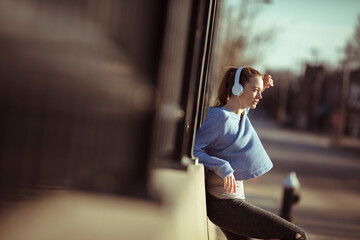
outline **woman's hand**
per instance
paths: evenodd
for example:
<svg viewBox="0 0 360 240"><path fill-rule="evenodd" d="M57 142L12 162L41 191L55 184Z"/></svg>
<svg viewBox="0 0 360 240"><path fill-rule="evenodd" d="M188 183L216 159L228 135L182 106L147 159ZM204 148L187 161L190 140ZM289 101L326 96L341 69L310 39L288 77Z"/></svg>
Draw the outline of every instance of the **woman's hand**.
<svg viewBox="0 0 360 240"><path fill-rule="evenodd" d="M274 86L272 78L270 75L266 74L266 76L265 74L263 78L264 86L264 90L266 89Z"/></svg>
<svg viewBox="0 0 360 240"><path fill-rule="evenodd" d="M231 174L230 174L224 178L224 189L226 189L229 194L231 194L233 189L235 194L236 192L236 183L235 178L232 172Z"/></svg>

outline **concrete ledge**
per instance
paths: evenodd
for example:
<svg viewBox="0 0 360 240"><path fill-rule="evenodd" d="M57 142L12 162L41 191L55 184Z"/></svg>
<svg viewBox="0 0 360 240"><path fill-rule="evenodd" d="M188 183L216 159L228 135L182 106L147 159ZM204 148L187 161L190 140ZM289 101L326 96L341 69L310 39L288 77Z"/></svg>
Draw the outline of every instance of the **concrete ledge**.
<svg viewBox="0 0 360 240"><path fill-rule="evenodd" d="M48 194L30 202L21 203L18 207L8 210L0 219L0 239L9 240L61 240L65 239L88 240L103 239L110 240L115 239L146 240L184 240L208 240L208 221L206 214L204 178L204 169L202 165L194 165L188 167L187 171L164 169L157 169L152 172L151 182L154 190L163 200L161 204L153 202L129 198L69 191L59 191ZM214 227L210 224L210 239L214 240L215 234Z"/></svg>
<svg viewBox="0 0 360 240"><path fill-rule="evenodd" d="M173 234L172 239L208 239L205 193L204 176L204 169L203 165L190 165L186 171L166 169L159 169L154 171L152 181L154 187L164 201L164 209L167 214L167 218L169 222L169 228L173 229Z"/></svg>
<svg viewBox="0 0 360 240"><path fill-rule="evenodd" d="M161 210L160 206L146 201L141 201L128 198L121 198L66 191L51 194L43 197L37 201L23 203L0 218L0 239L9 240L62 240L66 239L73 240L93 240L104 239L108 240L129 239L164 239L165 231L159 231L162 227L164 219L161 215Z"/></svg>

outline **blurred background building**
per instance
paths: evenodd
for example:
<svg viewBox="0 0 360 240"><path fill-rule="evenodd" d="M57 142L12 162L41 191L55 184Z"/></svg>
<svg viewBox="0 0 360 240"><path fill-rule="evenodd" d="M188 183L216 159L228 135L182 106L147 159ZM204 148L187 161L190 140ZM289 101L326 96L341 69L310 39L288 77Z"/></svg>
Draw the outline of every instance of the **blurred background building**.
<svg viewBox="0 0 360 240"><path fill-rule="evenodd" d="M143 1L93 0L59 1L28 0L20 1L5 0L0 2L0 110L1 114L0 127L0 239L176 239L208 239L203 172L203 168L192 155L192 143L198 120L199 106L203 104L203 97L208 76L213 33L216 19L217 1Z"/></svg>

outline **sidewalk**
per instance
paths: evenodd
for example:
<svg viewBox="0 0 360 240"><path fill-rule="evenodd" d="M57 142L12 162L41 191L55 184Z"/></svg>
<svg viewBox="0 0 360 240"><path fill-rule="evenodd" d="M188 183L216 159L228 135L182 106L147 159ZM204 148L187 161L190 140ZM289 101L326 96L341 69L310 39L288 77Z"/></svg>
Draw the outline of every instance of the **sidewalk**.
<svg viewBox="0 0 360 240"><path fill-rule="evenodd" d="M305 230L308 234L309 239L330 240L360 239L360 140L345 139L343 148L339 149L330 148L330 139L325 137L314 134L281 128L275 122L254 120L252 122L274 164L274 168L270 172L259 178L245 183L245 190L248 201L279 215L282 199L282 183L284 179L291 171L295 171L301 184L301 200L294 208L294 222Z"/></svg>

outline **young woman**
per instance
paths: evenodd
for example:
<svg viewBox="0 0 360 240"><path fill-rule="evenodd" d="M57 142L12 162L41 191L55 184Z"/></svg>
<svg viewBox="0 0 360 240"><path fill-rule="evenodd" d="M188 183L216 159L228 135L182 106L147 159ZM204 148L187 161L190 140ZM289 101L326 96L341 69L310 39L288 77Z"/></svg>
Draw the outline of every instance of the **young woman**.
<svg viewBox="0 0 360 240"><path fill-rule="evenodd" d="M256 238L263 239L268 239L272 238L293 240L307 239L304 231L295 225L273 214L246 202L244 193L243 180L254 178L264 174L272 168L272 163L261 143L257 134L251 124L247 115L250 109L255 109L258 103L262 98L262 91L274 85L270 75L263 76L260 72L250 67L240 68L230 68L225 74L219 87L217 100L215 106L209 108L204 122L197 132L194 147L194 155L198 157L200 163L204 164L206 171L207 209L209 219L223 231L228 240Z"/></svg>

